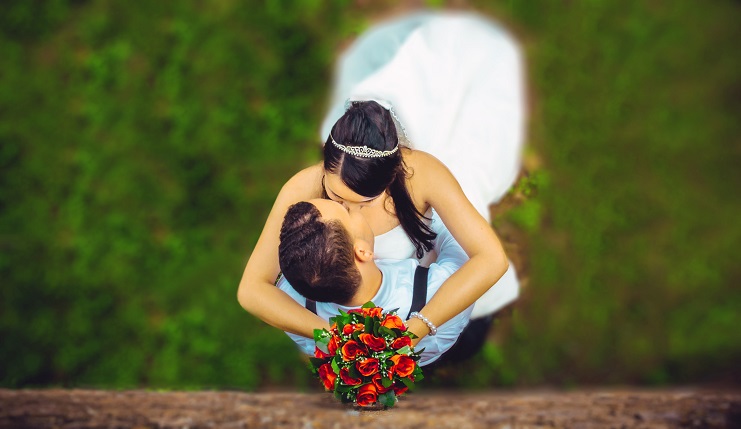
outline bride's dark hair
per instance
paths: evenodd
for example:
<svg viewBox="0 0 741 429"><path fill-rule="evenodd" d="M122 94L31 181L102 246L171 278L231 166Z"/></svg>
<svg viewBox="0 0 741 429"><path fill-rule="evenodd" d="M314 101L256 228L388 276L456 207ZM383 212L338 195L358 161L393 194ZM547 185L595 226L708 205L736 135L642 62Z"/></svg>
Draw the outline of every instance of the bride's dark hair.
<svg viewBox="0 0 741 429"><path fill-rule="evenodd" d="M345 185L358 194L367 197L375 197L387 190L393 201L395 214L399 220L402 227L415 246L417 258L421 258L425 251L431 251L436 234L422 220L425 216L417 210L406 187L407 172L400 149L391 155L375 158L360 157L348 154L337 148L329 136L324 145L324 171L339 175ZM375 101L357 101L352 103L347 111L334 125L330 134L340 144L347 146L363 146L380 151L391 150L398 144L397 130L390 112Z"/></svg>

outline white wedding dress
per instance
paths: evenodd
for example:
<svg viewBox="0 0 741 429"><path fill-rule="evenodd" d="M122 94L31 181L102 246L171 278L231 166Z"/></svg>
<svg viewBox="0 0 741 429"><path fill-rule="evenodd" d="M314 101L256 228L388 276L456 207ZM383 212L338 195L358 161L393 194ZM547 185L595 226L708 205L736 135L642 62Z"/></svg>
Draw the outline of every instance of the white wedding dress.
<svg viewBox="0 0 741 429"><path fill-rule="evenodd" d="M481 16L469 13L439 13L427 12L410 15L377 25L364 33L339 59L330 109L322 125L321 136L324 141L335 121L344 113L347 100L374 100L391 109L398 121L400 138L412 147L432 154L449 168L461 185L466 195L480 213L489 221L489 204L499 201L512 185L519 171L525 119L524 81L520 50L513 38L497 24ZM511 263L510 270L476 303L472 319L492 313L516 299L519 293L519 283ZM375 252L378 258L401 259L414 257L414 246L400 227L376 237Z"/></svg>

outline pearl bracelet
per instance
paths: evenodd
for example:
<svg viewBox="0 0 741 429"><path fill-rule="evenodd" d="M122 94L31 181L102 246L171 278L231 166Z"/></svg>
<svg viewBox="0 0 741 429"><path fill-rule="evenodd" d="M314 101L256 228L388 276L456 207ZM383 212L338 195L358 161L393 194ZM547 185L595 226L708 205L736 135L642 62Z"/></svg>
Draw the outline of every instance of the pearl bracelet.
<svg viewBox="0 0 741 429"><path fill-rule="evenodd" d="M429 335L432 336L436 335L437 331L437 327L428 319L425 316L418 312L413 312L410 314L410 318L413 317L420 319L421 321L425 323L428 328L430 332Z"/></svg>

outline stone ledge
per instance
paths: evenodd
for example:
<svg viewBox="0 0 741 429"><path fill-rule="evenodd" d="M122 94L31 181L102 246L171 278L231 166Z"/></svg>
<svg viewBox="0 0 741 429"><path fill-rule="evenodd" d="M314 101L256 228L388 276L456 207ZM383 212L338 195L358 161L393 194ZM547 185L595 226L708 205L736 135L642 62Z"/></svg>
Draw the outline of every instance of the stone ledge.
<svg viewBox="0 0 741 429"><path fill-rule="evenodd" d="M462 429L487 428L685 428L726 428L741 427L741 390L688 389L667 390L543 391L496 391L481 393L417 393L403 397L396 408L385 411L359 411L336 402L329 394L205 392L104 391L100 390L0 390L0 428L21 427L92 428L256 428L260 427L339 428L355 427L400 429L429 427Z"/></svg>

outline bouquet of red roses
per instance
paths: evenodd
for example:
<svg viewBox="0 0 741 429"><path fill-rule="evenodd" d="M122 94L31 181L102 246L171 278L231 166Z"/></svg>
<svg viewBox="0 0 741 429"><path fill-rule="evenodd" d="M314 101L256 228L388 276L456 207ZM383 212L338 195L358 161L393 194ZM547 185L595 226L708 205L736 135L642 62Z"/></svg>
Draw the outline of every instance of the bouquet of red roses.
<svg viewBox="0 0 741 429"><path fill-rule="evenodd" d="M420 353L413 350L411 340L416 337L412 332L408 331L401 318L392 311L383 314L383 309L369 302L358 309L351 310L346 313L341 310L339 315L329 319L331 326L329 331L323 329L314 331L315 349L315 357L310 358L312 370L319 378L326 390L333 392L335 396L344 403L354 403L363 408L375 405L394 406L397 401L397 397L413 387L415 381L423 379L422 371L417 362L420 358Z"/></svg>

